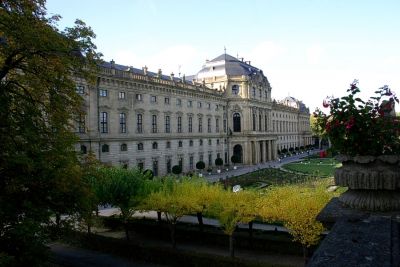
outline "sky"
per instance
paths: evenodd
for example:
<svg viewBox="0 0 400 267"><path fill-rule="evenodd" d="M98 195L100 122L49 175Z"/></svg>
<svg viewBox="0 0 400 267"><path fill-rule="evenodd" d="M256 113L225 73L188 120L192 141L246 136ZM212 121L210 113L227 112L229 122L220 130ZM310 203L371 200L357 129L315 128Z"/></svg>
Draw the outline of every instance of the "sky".
<svg viewBox="0 0 400 267"><path fill-rule="evenodd" d="M252 65L263 70L272 87L272 97L278 100L290 95L303 101L312 111L317 107L322 107L322 100L328 96L340 97L346 94L346 90L354 79L358 79L363 98L369 98L380 86L387 85L400 96L400 1L395 0L250 0L80 0L48 0L46 6L49 14L60 14L62 18L58 25L60 29L72 26L76 18L81 19L93 29L97 36L95 42L105 61L114 60L119 64L141 68L146 65L150 70L155 72L160 68L164 74L175 73L175 76L197 74L207 59L212 59L224 53L224 47L227 54L242 57Z"/></svg>

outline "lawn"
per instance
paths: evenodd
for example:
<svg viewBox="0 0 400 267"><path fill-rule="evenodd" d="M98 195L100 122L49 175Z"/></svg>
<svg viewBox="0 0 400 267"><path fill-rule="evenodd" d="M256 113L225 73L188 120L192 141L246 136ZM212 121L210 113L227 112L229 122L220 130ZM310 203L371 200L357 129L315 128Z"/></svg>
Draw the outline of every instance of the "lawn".
<svg viewBox="0 0 400 267"><path fill-rule="evenodd" d="M282 168L292 171L305 174L322 177L333 177L335 168L341 167L341 163L338 163L335 159L331 158L309 158L299 162L291 163L283 165Z"/></svg>
<svg viewBox="0 0 400 267"><path fill-rule="evenodd" d="M227 186L240 185L247 188L256 188L265 187L271 185L280 185L290 183L301 183L311 179L314 180L317 176L299 173L293 173L273 168L268 168L257 171L239 176L229 178L225 182Z"/></svg>

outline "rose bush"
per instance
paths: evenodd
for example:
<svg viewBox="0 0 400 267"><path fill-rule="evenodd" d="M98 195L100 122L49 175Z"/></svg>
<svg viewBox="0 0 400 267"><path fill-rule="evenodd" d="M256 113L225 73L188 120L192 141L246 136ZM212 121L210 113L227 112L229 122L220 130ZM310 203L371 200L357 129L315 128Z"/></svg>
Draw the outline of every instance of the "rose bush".
<svg viewBox="0 0 400 267"><path fill-rule="evenodd" d="M374 156L386 154L392 155L396 154L400 154L400 141L399 137L400 129L400 120L394 116L394 106L398 99L388 86L384 86L375 91L376 95L365 101L356 96L360 91L355 80L347 91L349 95L339 98L327 98L323 103L323 108L330 108L330 113L326 114L319 109L314 112L314 116L316 119L316 124L324 131L324 135L330 139L332 145L332 149L340 153L352 156L361 155L372 155Z"/></svg>

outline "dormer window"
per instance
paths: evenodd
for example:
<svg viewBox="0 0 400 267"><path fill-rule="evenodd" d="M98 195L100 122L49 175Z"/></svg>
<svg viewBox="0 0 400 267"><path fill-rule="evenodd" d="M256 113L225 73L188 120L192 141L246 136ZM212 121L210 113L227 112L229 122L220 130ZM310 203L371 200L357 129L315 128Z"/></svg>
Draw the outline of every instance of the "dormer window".
<svg viewBox="0 0 400 267"><path fill-rule="evenodd" d="M232 88L232 94L237 95L238 95L238 94L240 90L239 85L233 85Z"/></svg>

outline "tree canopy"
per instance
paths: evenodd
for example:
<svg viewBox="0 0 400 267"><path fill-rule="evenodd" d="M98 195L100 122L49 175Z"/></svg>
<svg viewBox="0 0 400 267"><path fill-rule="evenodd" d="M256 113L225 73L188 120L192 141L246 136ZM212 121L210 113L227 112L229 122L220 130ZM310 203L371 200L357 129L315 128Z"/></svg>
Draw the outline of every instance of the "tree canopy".
<svg viewBox="0 0 400 267"><path fill-rule="evenodd" d="M21 265L28 262L30 266L36 265L38 261L44 259L37 253L43 246L43 223L48 222L51 212L76 210L76 200L79 196L80 170L73 146L77 140L71 129L75 117L82 112L82 100L75 91L75 77L80 77L90 82L93 78L96 61L100 56L96 51L96 47L92 41L96 34L83 21L77 20L74 26L61 31L57 29L57 22L61 16L47 16L44 0L5 0L0 2L0 113L2 119L0 123L0 138L1 142L0 163L0 250ZM35 250L35 257L30 257L31 250Z"/></svg>

